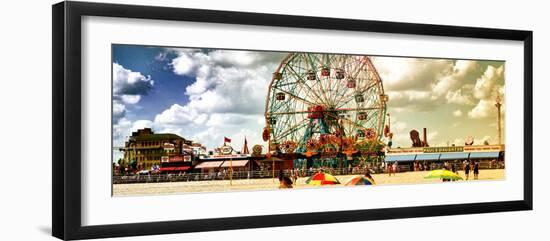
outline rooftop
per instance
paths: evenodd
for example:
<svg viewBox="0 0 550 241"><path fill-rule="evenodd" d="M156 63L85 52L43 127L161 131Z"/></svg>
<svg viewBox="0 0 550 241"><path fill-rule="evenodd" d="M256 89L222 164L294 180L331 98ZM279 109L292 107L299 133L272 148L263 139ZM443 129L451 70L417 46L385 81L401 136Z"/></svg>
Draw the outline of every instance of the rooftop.
<svg viewBox="0 0 550 241"><path fill-rule="evenodd" d="M134 140L139 141L147 141L166 140L175 140L173 139L185 140L184 138L178 135L169 133L161 133L157 134L142 134L134 136L133 135Z"/></svg>

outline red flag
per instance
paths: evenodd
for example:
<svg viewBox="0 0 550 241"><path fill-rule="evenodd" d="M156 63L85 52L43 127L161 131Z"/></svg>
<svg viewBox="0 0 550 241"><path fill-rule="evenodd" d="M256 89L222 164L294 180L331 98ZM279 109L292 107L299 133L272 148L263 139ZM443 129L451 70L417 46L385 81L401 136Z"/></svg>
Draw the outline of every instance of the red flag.
<svg viewBox="0 0 550 241"><path fill-rule="evenodd" d="M228 143L232 142L230 141L232 140L226 137L224 137L224 143L230 142Z"/></svg>

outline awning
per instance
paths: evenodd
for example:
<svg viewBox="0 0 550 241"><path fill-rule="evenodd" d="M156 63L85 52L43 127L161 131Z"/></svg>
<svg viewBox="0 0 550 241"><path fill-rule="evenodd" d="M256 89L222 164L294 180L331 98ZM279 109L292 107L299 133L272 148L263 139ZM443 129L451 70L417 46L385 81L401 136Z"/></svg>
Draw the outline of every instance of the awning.
<svg viewBox="0 0 550 241"><path fill-rule="evenodd" d="M419 161L434 161L439 160L439 158L441 154L419 154L416 156L416 160Z"/></svg>
<svg viewBox="0 0 550 241"><path fill-rule="evenodd" d="M385 160L386 162L401 161L414 161L416 155L412 154L414 155L389 155L385 156Z"/></svg>
<svg viewBox="0 0 550 241"><path fill-rule="evenodd" d="M498 158L499 156L499 152L474 152L470 153L470 159L477 159L494 158Z"/></svg>
<svg viewBox="0 0 550 241"><path fill-rule="evenodd" d="M191 166L181 166L179 167L175 167L174 171L185 171L191 168L189 167Z"/></svg>
<svg viewBox="0 0 550 241"><path fill-rule="evenodd" d="M162 167L158 170L161 171L162 173L162 171L166 172L177 171L185 171L191 168L188 166L181 166L179 167Z"/></svg>
<svg viewBox="0 0 550 241"><path fill-rule="evenodd" d="M204 161L206 162L202 162L195 166L195 168L199 169L210 168L217 168L224 162L222 161Z"/></svg>
<svg viewBox="0 0 550 241"><path fill-rule="evenodd" d="M158 170L161 171L174 171L175 167L162 167Z"/></svg>
<svg viewBox="0 0 550 241"><path fill-rule="evenodd" d="M440 157L440 160L459 160L468 159L468 157L469 153L461 152L457 153L442 153Z"/></svg>
<svg viewBox="0 0 550 241"><path fill-rule="evenodd" d="M226 161L220 166L223 167L242 167L246 166L249 161L247 160L238 160L234 161Z"/></svg>

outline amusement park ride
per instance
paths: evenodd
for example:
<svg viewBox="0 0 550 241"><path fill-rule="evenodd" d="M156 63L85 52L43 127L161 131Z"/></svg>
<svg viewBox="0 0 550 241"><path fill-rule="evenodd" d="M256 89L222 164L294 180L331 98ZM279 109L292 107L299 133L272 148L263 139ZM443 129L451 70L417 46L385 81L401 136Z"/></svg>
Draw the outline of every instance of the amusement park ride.
<svg viewBox="0 0 550 241"><path fill-rule="evenodd" d="M305 167L318 166L324 163L331 165L344 164L358 156L376 156L382 152L385 144L380 141L383 135L392 140L389 125L385 125L387 95L384 92L382 81L370 58L365 56L299 53L292 53L284 58L273 75L266 100L265 115L266 126L263 131L263 140L268 142L268 155L287 160L294 160L294 167Z"/></svg>

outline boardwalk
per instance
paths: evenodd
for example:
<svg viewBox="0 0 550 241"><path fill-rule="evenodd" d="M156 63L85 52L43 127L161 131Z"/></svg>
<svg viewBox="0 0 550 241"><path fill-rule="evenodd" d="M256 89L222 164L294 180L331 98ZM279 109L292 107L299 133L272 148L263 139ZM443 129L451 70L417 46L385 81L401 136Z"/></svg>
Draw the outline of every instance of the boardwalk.
<svg viewBox="0 0 550 241"><path fill-rule="evenodd" d="M278 180L268 179L248 179L234 180L231 186L229 180L200 181L194 182L176 182L154 183L124 184L117 184L113 185L113 196L151 195L172 194L194 192L222 192L234 190L269 190L277 189L279 184ZM425 171L409 172L400 173L390 177L386 174L374 174L373 176L378 185L412 184L431 183L438 183L442 181L435 179L426 179L422 178L428 173ZM505 169L488 169L480 171L479 181L484 180L503 180L505 176ZM294 188L310 188L313 187L305 184L306 178L299 178ZM352 175L343 176L336 176L344 184ZM470 180L467 182L474 182L472 173L470 173ZM464 178L464 173L460 170L459 174ZM440 184L445 186L445 183Z"/></svg>

